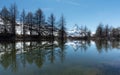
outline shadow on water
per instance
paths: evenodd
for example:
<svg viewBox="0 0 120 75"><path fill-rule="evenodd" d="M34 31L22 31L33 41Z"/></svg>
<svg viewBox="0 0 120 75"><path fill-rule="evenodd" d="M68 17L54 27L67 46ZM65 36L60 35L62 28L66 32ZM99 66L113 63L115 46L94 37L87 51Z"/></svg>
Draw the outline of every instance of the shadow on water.
<svg viewBox="0 0 120 75"><path fill-rule="evenodd" d="M52 64L54 64L59 58L59 60L63 64L66 58L67 51L66 51L68 46L70 46L72 47L74 51L76 51L80 50L85 52L90 49L88 48L90 47L94 44L95 44L97 52L100 53L102 53L103 49L106 52L113 49L113 48L120 49L120 42L118 41L105 41L98 40L100 41L81 40L77 41L78 40L70 40L66 41L52 41L54 42L48 41L43 41L35 42L37 41L22 42L24 41L8 43L6 42L1 42L0 45L0 65L6 70L11 70L13 72L17 72L19 67L22 66L23 68L27 67L27 64L32 65L34 64L35 65L39 68L43 68L41 67L45 64L43 63L50 62ZM116 74L114 75L120 74L120 73L118 73L120 69L120 67L118 68L113 67L108 65L103 65L103 67L99 67L100 70L103 71L98 74L95 75L111 75ZM109 74L111 73L112 70L113 72L113 74Z"/></svg>

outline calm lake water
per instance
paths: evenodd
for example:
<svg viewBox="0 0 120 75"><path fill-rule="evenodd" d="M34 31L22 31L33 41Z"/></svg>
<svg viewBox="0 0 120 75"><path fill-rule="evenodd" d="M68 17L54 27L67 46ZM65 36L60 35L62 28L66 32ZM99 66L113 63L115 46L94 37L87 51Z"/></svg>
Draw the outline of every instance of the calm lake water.
<svg viewBox="0 0 120 75"><path fill-rule="evenodd" d="M62 43L55 41L52 43L47 41L39 42L21 42L9 43L1 42L0 45L0 75L120 75L120 42L118 41L95 41L97 42L91 41L72 41L68 40L67 42L63 43Z"/></svg>

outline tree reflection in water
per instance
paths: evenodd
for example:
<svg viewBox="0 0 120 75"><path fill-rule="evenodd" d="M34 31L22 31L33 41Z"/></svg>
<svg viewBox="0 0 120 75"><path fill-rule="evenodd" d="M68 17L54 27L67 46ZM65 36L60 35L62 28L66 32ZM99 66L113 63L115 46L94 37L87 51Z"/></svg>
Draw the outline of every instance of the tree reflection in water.
<svg viewBox="0 0 120 75"><path fill-rule="evenodd" d="M94 44L93 40L92 42L89 40L81 40L77 41L67 41L69 42L63 41L56 41L52 42L46 41L36 42L32 41L28 42L15 42L11 43L1 42L0 45L0 65L3 65L1 66L5 68L3 69L9 69L10 67L11 71L17 72L16 71L18 70L19 64L23 64L21 65L25 68L27 63L30 64L34 64L39 68L41 68L46 61L48 61L52 63L54 63L56 61L57 57L59 58L61 62L64 62L66 54L67 54L66 51L67 46L72 46L74 50L75 51L79 50L87 52L85 51L89 50L89 48L91 45L93 41ZM113 49L111 48L115 48L120 49L120 43L119 41L115 41L97 40L99 41L95 41L96 47L99 53L102 53L103 50L107 52L108 51Z"/></svg>
<svg viewBox="0 0 120 75"><path fill-rule="evenodd" d="M107 52L110 50L112 50L112 48L115 48L120 49L120 41L114 40L110 41L104 40L97 40L95 41L96 47L97 49L100 54L103 50Z"/></svg>

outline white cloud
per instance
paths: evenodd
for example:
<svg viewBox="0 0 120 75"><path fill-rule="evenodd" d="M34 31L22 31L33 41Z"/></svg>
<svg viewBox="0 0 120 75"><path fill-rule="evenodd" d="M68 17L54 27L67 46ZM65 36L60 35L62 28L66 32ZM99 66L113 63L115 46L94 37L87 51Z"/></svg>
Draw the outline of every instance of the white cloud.
<svg viewBox="0 0 120 75"><path fill-rule="evenodd" d="M55 1L60 2L62 0L57 0Z"/></svg>
<svg viewBox="0 0 120 75"><path fill-rule="evenodd" d="M53 9L54 8L45 7L47 8L42 8L43 11L52 11Z"/></svg>
<svg viewBox="0 0 120 75"><path fill-rule="evenodd" d="M75 1L71 0L54 0L57 2L61 2L67 4L69 4L75 6L80 6L80 2L79 4L78 2L74 0Z"/></svg>
<svg viewBox="0 0 120 75"><path fill-rule="evenodd" d="M70 0L66 0L65 3L70 4L76 6L80 6L80 3L79 3L75 1Z"/></svg>

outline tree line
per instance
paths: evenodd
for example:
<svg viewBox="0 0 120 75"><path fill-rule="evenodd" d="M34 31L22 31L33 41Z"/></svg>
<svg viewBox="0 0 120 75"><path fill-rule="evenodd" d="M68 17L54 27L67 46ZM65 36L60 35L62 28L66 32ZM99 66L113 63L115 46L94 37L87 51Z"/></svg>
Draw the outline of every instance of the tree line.
<svg viewBox="0 0 120 75"><path fill-rule="evenodd" d="M19 12L17 8L17 5L16 4L12 4L9 8L8 10L8 8L4 6L1 10L0 13L0 17L3 21L3 26L1 23L0 28L0 37L9 37L13 36L14 37L19 36L16 33L16 27L17 25L21 25L22 27L22 32L20 36L21 37L23 38L30 37L32 38L37 37L40 39L44 38L46 37L52 39L53 41L56 37L60 39L65 39L67 37L66 26L65 28L66 24L65 17L62 15L59 20L60 21L56 21L56 18L54 14L53 13L47 18L49 19L46 19L43 11L39 8L34 12L36 13L30 12L32 11L26 12L23 8L23 10L19 15L18 12ZM83 38L87 39L94 38L102 39L100 38L113 39L120 38L120 27L117 28L111 27L108 25L99 24L96 30L94 35L92 37L91 34L91 30L89 29L85 26L85 27L82 26L78 29L82 32L79 33L80 37L78 38ZM17 20L19 20L20 24L18 24ZM29 34L27 33L29 30Z"/></svg>
<svg viewBox="0 0 120 75"><path fill-rule="evenodd" d="M79 32L79 36L75 37L72 38L83 39L99 39L97 40L102 39L110 40L115 39L120 39L120 27L115 27L117 28L107 25L109 24L105 25L101 23L97 26L95 33L93 34L90 29L87 28L87 26L79 26L81 27L77 26L76 26Z"/></svg>
<svg viewBox="0 0 120 75"><path fill-rule="evenodd" d="M107 24L108 25L102 25L104 24L100 23L97 28L96 31L95 35L93 36L99 39L102 39L100 38L105 39L120 39L120 27L114 28L115 27L111 27Z"/></svg>
<svg viewBox="0 0 120 75"><path fill-rule="evenodd" d="M26 13L24 9L23 10L20 14L21 15L18 15L18 11L17 6L16 4L12 4L9 9L4 6L1 10L0 13L0 17L3 21L3 24L5 25L0 25L0 27L2 30L0 31L0 35L6 35L10 34L14 36L18 36L16 34L16 28L15 28L18 24L17 25L17 20L19 20L20 24L22 27L22 34L21 34L24 38L27 34L28 36L27 32L29 29L29 37L32 36L36 35L36 36L40 38L40 39L45 37L49 37L53 39L54 39L54 36L57 35L57 37L61 38L61 39L65 38L66 34L65 27L66 24L64 16L62 15L59 21L57 22L55 17L53 13L49 16L47 20L46 21L45 16L42 10L39 8L34 12L36 13L31 12L31 11ZM56 32L58 33L55 33Z"/></svg>

